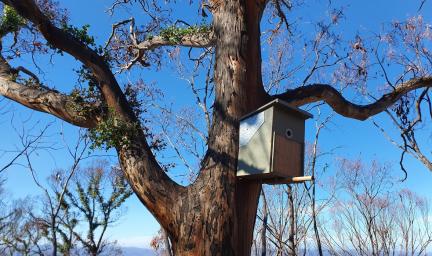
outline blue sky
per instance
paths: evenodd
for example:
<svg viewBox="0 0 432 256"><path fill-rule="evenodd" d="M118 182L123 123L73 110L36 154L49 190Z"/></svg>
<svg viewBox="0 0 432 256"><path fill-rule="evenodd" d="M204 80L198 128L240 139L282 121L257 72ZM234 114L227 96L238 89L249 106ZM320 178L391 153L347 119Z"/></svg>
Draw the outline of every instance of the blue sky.
<svg viewBox="0 0 432 256"><path fill-rule="evenodd" d="M26 126L39 122L30 132L36 134L46 123L53 122L48 132L50 136L45 139L49 145L55 145L58 150L41 151L32 157L40 179L43 180L53 168L67 168L71 163L65 152L60 134L63 133L67 144L76 140L77 128L71 126L45 114L33 112L18 105L2 100L0 110L12 110L0 116L1 150L12 150L19 146L18 137L11 124L20 129L23 120ZM334 155L328 157L322 161L333 162L337 156L356 158L360 156L368 161L375 159L393 164L395 176L403 176L398 166L400 151L390 144L372 124L370 120L362 122L336 116L322 134L320 144L323 151L338 147ZM344 6L346 18L339 25L347 38L353 38L356 33L365 33L378 32L382 24L397 20L403 20L414 15L418 15L417 10L421 1L387 0L385 1L352 1L348 4L344 1L331 1L337 6ZM138 23L145 20L140 11L125 10L111 18L105 12L111 1L62 0L59 4L69 10L72 23L78 25L91 24L90 33L102 44L111 32L111 24L120 20L120 13L127 17L138 14ZM134 196L127 203L128 212L118 224L109 230L109 236L127 245L143 245L159 230L159 225ZM157 86L165 93L164 99L172 103L175 109L179 109L194 100L185 82L179 79L178 74L169 69L159 71L151 70L137 70L128 76L122 75L119 80L124 83L131 79L142 78L148 83L157 82ZM72 57L54 57L52 66L46 57L39 60L39 65L47 72L41 76L45 82L62 91L69 92L76 83L72 69L80 67ZM36 195L40 193L32 181L28 171L18 165L7 170L3 177L7 178L6 189L12 198L21 198L27 195ZM425 196L431 195L432 173L412 158L407 157L406 165L409 170L408 179L403 185ZM312 35L313 31L308 31L309 21L328 15L325 7L329 1L307 1L304 11L294 11L293 15L306 15L300 22L306 28L302 33ZM188 0L179 2L173 15L192 23L197 21L195 9L188 10ZM426 22L432 23L432 3L427 1L421 12ZM310 141L314 133L314 121L310 119L307 123L307 139ZM388 119L383 114L374 118L382 124L388 123ZM116 160L114 152L94 152L100 154L109 154L113 164ZM432 138L430 132L423 135L422 140L429 142ZM8 153L0 157L0 163L6 160L14 154ZM16 63L32 66L29 58ZM328 108L323 108L324 113L328 113ZM385 125L391 132L391 126Z"/></svg>

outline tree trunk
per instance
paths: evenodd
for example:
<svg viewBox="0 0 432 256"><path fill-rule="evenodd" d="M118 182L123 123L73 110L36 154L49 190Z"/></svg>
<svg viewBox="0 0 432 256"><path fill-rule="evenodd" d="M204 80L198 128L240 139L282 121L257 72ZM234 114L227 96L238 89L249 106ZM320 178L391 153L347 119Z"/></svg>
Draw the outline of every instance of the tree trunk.
<svg viewBox="0 0 432 256"><path fill-rule="evenodd" d="M57 242L57 233L55 219L53 219L56 217L54 217L52 218L51 219L51 223L52 240L52 244L53 248L52 249L52 256L57 256L58 245Z"/></svg>
<svg viewBox="0 0 432 256"><path fill-rule="evenodd" d="M288 200L289 208L289 219L290 225L288 241L288 255L291 256L295 256L296 254L296 248L295 233L296 221L295 216L294 201L292 187L293 186L289 185L287 187Z"/></svg>
<svg viewBox="0 0 432 256"><path fill-rule="evenodd" d="M267 233L266 235L267 228L268 214L266 197L265 196L264 189L262 192L263 216L263 226L261 234L261 256L266 256L267 254L267 243L266 245L267 237Z"/></svg>
<svg viewBox="0 0 432 256"><path fill-rule="evenodd" d="M249 1L222 1L213 3L214 27L216 37L215 94L215 102L213 108L213 122L209 134L208 151L202 163L202 169L196 181L181 193L179 202L173 208L175 220L169 223L161 223L169 233L173 251L175 255L250 255L253 233L261 186L261 182L238 180L236 175L239 141L239 119L245 114L254 110L269 101L262 85L261 73L260 32L259 24L263 9L264 3Z"/></svg>
<svg viewBox="0 0 432 256"><path fill-rule="evenodd" d="M193 184L185 188L173 182L159 166L146 141L142 130L127 134L130 144L117 146L120 163L126 177L135 193L168 233L172 243L174 255L249 255L250 253L259 195L261 190L261 183L257 181L237 180L236 175L239 141L239 121L242 116L268 102L270 98L262 86L261 71L260 20L267 0L234 0L230 1L210 0L209 5L213 14L213 23L216 45L214 81L215 85L215 100L213 108L212 126L209 132L208 150L203 161L199 176ZM118 117L128 123L135 123L137 119L120 88L117 81L103 58L64 31L55 27L32 0L9 1L19 14L36 24L43 35L52 46L69 53L91 69L99 83L99 87L108 107L112 108ZM47 109L45 103L37 107L22 99L22 104L59 116L69 122L86 127L95 127L88 123L75 122L64 108ZM19 101L19 97L3 90L2 94Z"/></svg>
<svg viewBox="0 0 432 256"><path fill-rule="evenodd" d="M314 233L317 245L318 253L319 256L323 256L322 246L319 232L318 228L318 224L316 208L316 184L314 179L313 181L312 186L312 213L313 225Z"/></svg>
<svg viewBox="0 0 432 256"><path fill-rule="evenodd" d="M165 246L165 248L167 256L173 256L173 255L170 242L169 239L169 237L167 233L163 228L162 230L163 234L163 238Z"/></svg>

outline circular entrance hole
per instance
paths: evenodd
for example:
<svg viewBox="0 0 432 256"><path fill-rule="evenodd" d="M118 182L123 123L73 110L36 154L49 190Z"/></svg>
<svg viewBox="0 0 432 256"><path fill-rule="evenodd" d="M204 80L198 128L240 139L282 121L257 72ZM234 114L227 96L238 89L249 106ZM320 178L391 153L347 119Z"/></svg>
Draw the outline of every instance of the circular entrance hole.
<svg viewBox="0 0 432 256"><path fill-rule="evenodd" d="M292 138L293 137L293 133L292 129L288 128L287 128L285 132L285 136L288 138Z"/></svg>

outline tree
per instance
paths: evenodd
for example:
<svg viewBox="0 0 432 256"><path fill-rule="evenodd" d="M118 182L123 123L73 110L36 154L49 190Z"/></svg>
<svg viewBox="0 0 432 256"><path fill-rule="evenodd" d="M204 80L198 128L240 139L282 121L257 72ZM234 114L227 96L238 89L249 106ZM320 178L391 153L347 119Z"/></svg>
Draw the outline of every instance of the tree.
<svg viewBox="0 0 432 256"><path fill-rule="evenodd" d="M85 249L89 255L120 255L121 251L115 246L115 242L106 239L105 234L107 229L119 220L123 212L123 203L132 193L118 167L109 168L108 162L100 160L84 170L80 168L81 162L97 155L88 154L89 139L80 130L76 143L70 147L67 143L65 147L71 159L71 167L67 169L55 169L48 178L46 184L40 181L38 177L39 171L35 169L33 162L32 155L37 155L40 150L52 149L53 147L45 141L44 134L49 127L45 127L37 136L30 134L19 134L23 148L7 165L12 165L20 157L25 158L26 164L22 163L29 171L34 183L43 194L33 200L29 198L15 202L0 201L2 211L0 213L0 250L3 254L44 255L74 255ZM1 181L0 186L0 195L4 193ZM4 171L9 167L5 166ZM2 199L7 197L2 195Z"/></svg>
<svg viewBox="0 0 432 256"><path fill-rule="evenodd" d="M331 119L332 114L320 121L320 116L317 116L315 139L312 144L307 146L305 158L305 175L310 175L314 178L308 183L290 185L274 186L263 186L261 200L262 210L258 212L258 225L262 224L256 233L254 242L255 254L253 255L258 255L257 249L261 249L261 255L303 255L316 254L323 255L323 248L320 233L321 224L319 220L328 206L333 202L335 194L335 186L328 181L325 186L321 185L321 195L318 201L316 194L316 179L323 183L324 179L322 177L328 167L327 163L322 165L322 170L319 170L320 166L319 161L321 157L332 154L332 152L321 152L318 146L319 138L322 130ZM257 240L261 240L261 245L257 244Z"/></svg>
<svg viewBox="0 0 432 256"><path fill-rule="evenodd" d="M313 203L313 199L303 200L311 191L305 186L294 186L290 189L286 185L278 187L264 188L267 193L263 204L272 209L267 215L269 220L263 229L256 232L261 244L268 244L265 252L270 255L313 255L317 254L342 255L426 255L432 243L430 225L431 224L429 201L406 188L402 188L401 183L392 176L392 171L389 165L382 165L375 161L369 164L359 159L354 160L342 159L336 179L337 188L333 188L328 199L316 201L316 212L306 207ZM265 223L265 210L258 214L258 219ZM255 255L259 255L259 243L255 242ZM321 253L317 244L319 240L321 244ZM268 230L264 234L262 230Z"/></svg>
<svg viewBox="0 0 432 256"><path fill-rule="evenodd" d="M111 255L116 255L114 247L110 248L110 244L105 238L105 233L108 227L117 221L121 213L121 207L127 198L131 196L132 192L119 171L114 168L113 170L107 170L106 163L99 163L87 169L80 178L76 180L74 190L70 189L66 190L63 206L70 212L74 212L76 220L82 223L86 226L86 232L84 236L75 230L76 222L72 226L66 222L61 223L69 230L72 230L73 237L80 242L82 246L89 255L101 255L108 252Z"/></svg>
<svg viewBox="0 0 432 256"><path fill-rule="evenodd" d="M426 255L432 241L431 237L429 208L428 201L407 189L397 189L395 178L391 176L390 167L374 162L368 165L360 160L352 160L342 159L339 177L342 191L332 204L332 209L329 217L331 221L331 227L322 226L324 237L325 248L333 255Z"/></svg>
<svg viewBox="0 0 432 256"><path fill-rule="evenodd" d="M0 235L0 252L4 255L14 255L17 253L21 255L43 255L47 251L46 247L42 246L43 240L43 233L37 221L31 216L31 210L34 205L28 197L27 199L13 202L14 207L11 207L2 221L3 226Z"/></svg>
<svg viewBox="0 0 432 256"><path fill-rule="evenodd" d="M67 171L61 170L56 170L49 178L49 187L43 186L37 177L37 171L34 169L29 151L24 151L23 153L27 161L27 167L30 172L34 182L43 193L42 198L42 214L30 209L29 214L38 225L38 229L49 242L51 247L51 255L56 256L59 252L63 255L71 255L71 251L76 245L73 232L78 223L75 215L69 207L67 207L64 198L68 190L69 184L76 171L78 171L80 162L87 157L84 154L88 146L88 142L81 134L76 144L72 149L67 146L68 151L73 161L71 168Z"/></svg>
<svg viewBox="0 0 432 256"><path fill-rule="evenodd" d="M69 172L56 170L50 178L51 184L50 188L46 188L37 180L35 171L29 162L29 167L36 183L44 193L38 201L27 199L10 203L14 206L9 210L5 203L0 214L0 251L2 255L19 253L23 255L74 255L84 252L89 255L121 255L121 250L115 246L115 242L107 240L105 234L110 226L117 222L124 212L123 203L133 193L117 168L109 169L106 162L101 161L84 170L78 170L78 164L82 157L82 148L78 148L76 153L78 153ZM75 178L74 187L69 182L76 171L80 178ZM38 205L37 201L44 202ZM41 212L37 208L42 208Z"/></svg>
<svg viewBox="0 0 432 256"><path fill-rule="evenodd" d="M136 195L155 217L169 235L175 255L248 255L250 251L254 225L261 185L259 181L236 179L236 172L239 141L239 120L244 115L276 98L282 99L296 107L317 102L325 102L337 113L348 118L363 120L386 110L401 99L407 99L405 95L415 96L412 92L429 88L432 84L430 73L430 53L427 48L430 37L430 27L418 21L395 23L406 33L389 35L402 39L404 43L397 48L407 54L400 58L383 58L377 54L381 70L377 70L386 78L384 95L364 106L348 101L342 94L343 90L352 84L363 90L374 76L368 76L371 68L368 61L369 45L359 36L349 43L350 47L337 47L339 42L331 29L343 15L338 11L332 12L330 23L319 23L316 37L303 46L311 53L298 68L311 65L302 83L281 93L268 93L274 84L263 85L260 24L266 8L271 10L268 16L280 19L270 34L274 36L285 28L285 37L293 32L286 13L294 7L293 3L285 0L263 1L203 1L199 8L203 16L213 15L211 26L179 26L177 22L166 27L159 17L164 11L156 0L115 1L110 11L115 12L120 6L136 4L142 8L150 18L149 23L142 27L136 26L134 18L121 21L113 25L113 34L108 40L107 47L99 47L88 33L88 27L78 28L70 24L58 7L48 0L1 0L5 5L0 32L5 46L7 36L18 41L9 45L8 57L0 57L0 94L32 109L48 113L74 125L90 129L90 133L96 145L104 145L115 148L124 174ZM204 48L203 54L214 54L213 79L214 96L208 133L207 150L201 163L199 173L195 181L188 186L182 186L173 181L159 164L151 150L148 127L140 119L140 111L131 95L122 90L114 70L116 64L120 64L120 73L138 65L144 67L160 63L156 49L164 46L177 46ZM69 54L83 65L80 74L89 81L89 86L80 91L75 89L69 96L54 90L52 85L44 85L35 74L23 66L12 67L9 60L19 58L22 53L15 47L31 45L27 50L31 54L55 49L55 53ZM401 64L400 75L392 82L384 68L387 62ZM334 78L325 83L317 75L325 68L333 68ZM23 31L31 35L23 39L19 35L25 35ZM202 58L196 58L195 62L199 64ZM419 45L423 51L415 51Z"/></svg>

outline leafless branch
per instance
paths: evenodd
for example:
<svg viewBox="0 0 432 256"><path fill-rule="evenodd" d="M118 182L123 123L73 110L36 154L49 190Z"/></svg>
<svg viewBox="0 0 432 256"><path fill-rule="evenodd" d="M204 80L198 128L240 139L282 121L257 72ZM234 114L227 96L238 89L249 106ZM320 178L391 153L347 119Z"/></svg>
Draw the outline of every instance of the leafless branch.
<svg viewBox="0 0 432 256"><path fill-rule="evenodd" d="M282 99L294 106L301 106L310 103L320 101L324 101L333 108L335 112L346 117L362 120L364 120L385 110L407 93L416 89L430 87L432 86L432 77L424 77L420 78L415 78L396 86L395 90L384 95L379 99L373 103L366 105L360 105L350 102L343 97L341 93L331 86L327 84L313 84L297 88L278 95L272 97Z"/></svg>
<svg viewBox="0 0 432 256"><path fill-rule="evenodd" d="M13 165L20 157L25 156L28 154L28 150L31 148L40 141L41 138L43 137L50 125L47 125L40 131L38 135L35 136L29 140L25 141L22 138L22 144L23 148L17 153L15 157L11 160L4 166L0 169L0 173L1 173Z"/></svg>

